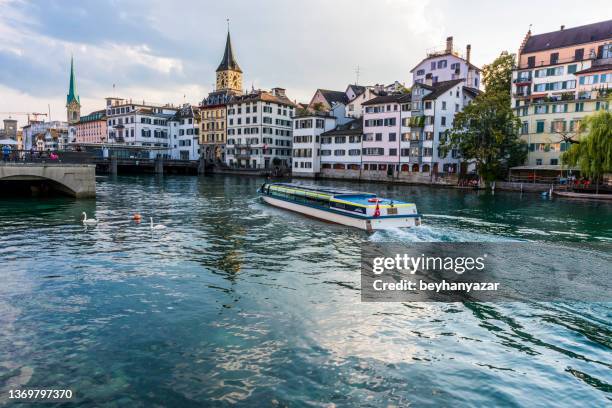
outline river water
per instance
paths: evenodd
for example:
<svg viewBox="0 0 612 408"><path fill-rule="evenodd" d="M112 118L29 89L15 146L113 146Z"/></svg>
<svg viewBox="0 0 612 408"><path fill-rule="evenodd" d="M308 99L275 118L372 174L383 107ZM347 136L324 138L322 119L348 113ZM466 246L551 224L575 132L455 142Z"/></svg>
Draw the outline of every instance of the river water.
<svg viewBox="0 0 612 408"><path fill-rule="evenodd" d="M575 242L612 242L612 204L551 199L503 192L492 194L423 187L318 182L325 185L339 185L415 202L423 215L424 226L413 230L367 233L310 219L261 204L254 191L263 180L236 177L124 176L97 179L98 199L79 201L66 198L0 200L0 405L8 402L7 390L21 388L56 388L73 390L77 402L89 406L348 406L419 406L430 404L449 406L609 406L612 402L612 307L599 303L361 303L359 288L359 250L363 242L472 241L525 240L564 244ZM82 211L99 220L98 226L86 229L78 222ZM149 215L168 228L152 232L148 226ZM145 216L140 226L130 218L135 211Z"/></svg>

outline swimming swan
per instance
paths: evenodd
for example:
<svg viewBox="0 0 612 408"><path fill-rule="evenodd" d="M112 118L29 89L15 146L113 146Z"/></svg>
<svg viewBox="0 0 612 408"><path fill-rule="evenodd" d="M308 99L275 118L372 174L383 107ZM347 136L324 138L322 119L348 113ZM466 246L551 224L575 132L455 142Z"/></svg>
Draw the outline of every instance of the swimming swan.
<svg viewBox="0 0 612 408"><path fill-rule="evenodd" d="M164 229L167 227L164 225L160 224L154 225L152 216L151 218L150 216L150 228L153 230L159 230Z"/></svg>
<svg viewBox="0 0 612 408"><path fill-rule="evenodd" d="M97 224L97 220L95 219L88 219L87 216L86 212L82 212L82 223L87 226L92 226Z"/></svg>

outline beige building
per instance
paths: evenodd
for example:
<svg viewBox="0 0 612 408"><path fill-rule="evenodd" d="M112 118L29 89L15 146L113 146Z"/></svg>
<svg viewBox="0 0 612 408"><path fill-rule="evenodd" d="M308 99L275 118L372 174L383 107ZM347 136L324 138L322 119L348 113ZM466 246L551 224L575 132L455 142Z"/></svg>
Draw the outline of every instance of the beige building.
<svg viewBox="0 0 612 408"><path fill-rule="evenodd" d="M200 105L201 119L200 139L201 153L205 159L211 162L223 162L225 158L224 153L225 147L227 140L227 103L235 96L242 95L243 91L242 71L235 59L230 36L228 31L223 58L216 71L216 89L207 96Z"/></svg>
<svg viewBox="0 0 612 408"><path fill-rule="evenodd" d="M612 20L601 22L568 29L562 26L559 31L536 35L528 32L519 50L518 57L518 64L513 73L512 102L516 114L522 122L521 131L522 138L528 143L528 154L527 165L532 166L546 165L548 167L561 165L560 155L569 147L571 142L580 139L580 124L584 117L595 112L599 109L610 109L605 97L612 83Z"/></svg>

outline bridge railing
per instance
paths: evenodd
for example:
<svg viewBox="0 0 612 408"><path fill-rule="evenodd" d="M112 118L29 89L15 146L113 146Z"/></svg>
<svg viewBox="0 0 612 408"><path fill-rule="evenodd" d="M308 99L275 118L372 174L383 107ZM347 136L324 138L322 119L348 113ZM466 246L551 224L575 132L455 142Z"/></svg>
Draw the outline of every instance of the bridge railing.
<svg viewBox="0 0 612 408"><path fill-rule="evenodd" d="M67 151L47 151L25 150L11 150L7 156L0 150L0 159L2 162L15 163L59 163L82 164L92 163L95 156L89 152Z"/></svg>

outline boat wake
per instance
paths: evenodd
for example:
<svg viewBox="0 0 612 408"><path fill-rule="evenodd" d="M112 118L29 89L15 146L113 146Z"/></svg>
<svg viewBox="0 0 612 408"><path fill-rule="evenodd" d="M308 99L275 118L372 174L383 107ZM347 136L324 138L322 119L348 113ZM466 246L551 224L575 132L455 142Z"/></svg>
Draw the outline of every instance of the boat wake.
<svg viewBox="0 0 612 408"><path fill-rule="evenodd" d="M377 231L370 236L369 240L373 242L495 242L512 241L518 242L525 241L511 237L501 236L479 232L473 232L460 229L422 225L422 226L411 228L395 228Z"/></svg>

